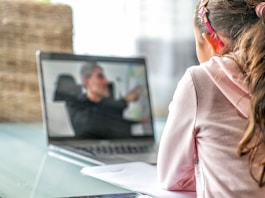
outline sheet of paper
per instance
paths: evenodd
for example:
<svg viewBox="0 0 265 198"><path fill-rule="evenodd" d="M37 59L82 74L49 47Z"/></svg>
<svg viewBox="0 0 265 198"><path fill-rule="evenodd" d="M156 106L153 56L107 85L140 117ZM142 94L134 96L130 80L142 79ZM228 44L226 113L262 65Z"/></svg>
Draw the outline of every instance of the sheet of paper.
<svg viewBox="0 0 265 198"><path fill-rule="evenodd" d="M178 198L196 198L196 192L176 192L168 191L161 189L158 183L157 178L156 166L151 165L143 162L131 162L129 163L125 163L119 164L98 166L90 167L86 167L81 170L81 173L86 175L91 176L110 183L114 184L123 188L149 195L153 197Z"/></svg>

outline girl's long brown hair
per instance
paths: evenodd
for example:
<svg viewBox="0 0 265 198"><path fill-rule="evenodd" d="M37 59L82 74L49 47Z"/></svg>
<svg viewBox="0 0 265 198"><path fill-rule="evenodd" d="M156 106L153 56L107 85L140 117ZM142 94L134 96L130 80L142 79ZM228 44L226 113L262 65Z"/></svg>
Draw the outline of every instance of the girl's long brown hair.
<svg viewBox="0 0 265 198"><path fill-rule="evenodd" d="M238 154L240 155L249 154L249 166L250 174L255 181L262 187L264 184L265 154L265 150L261 151L261 147L265 145L265 7L262 15L259 19L255 11L256 6L260 3L265 1L259 0L209 0L208 4L206 5L208 10L207 15L209 21L215 32L223 36L229 41L228 48L223 51L233 55L241 70L249 87L249 91L251 96L249 117L248 118L248 125L241 140L238 144ZM200 4L199 2L195 14L195 24L202 33L208 33L207 28L196 15L198 14ZM260 173L258 179L253 173L253 167L257 165L260 167ZM257 161L257 152L261 152L264 156L261 160Z"/></svg>

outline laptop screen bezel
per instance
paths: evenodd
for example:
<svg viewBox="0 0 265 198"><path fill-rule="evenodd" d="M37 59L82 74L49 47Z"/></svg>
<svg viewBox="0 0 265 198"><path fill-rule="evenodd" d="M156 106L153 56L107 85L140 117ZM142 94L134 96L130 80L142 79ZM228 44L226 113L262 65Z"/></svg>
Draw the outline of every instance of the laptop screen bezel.
<svg viewBox="0 0 265 198"><path fill-rule="evenodd" d="M152 103L150 95L150 89L148 79L148 72L146 62L146 57L131 57L109 56L87 55L68 53L49 52L45 51L37 51L36 54L38 71L39 81L39 86L41 98L43 124L49 140L73 140L73 139L77 140L84 139L79 137L73 136L65 136L55 137L50 135L48 131L49 127L48 128L49 122L48 124L47 109L46 96L44 88L43 67L42 61L47 60L53 60L86 61L90 61L109 62L132 63L137 63L142 64L145 68L145 74L147 90L147 96L149 101L150 117L150 122L152 134L148 135L137 136L133 136L125 139L135 139L150 140L155 141L155 135L153 117L152 107Z"/></svg>

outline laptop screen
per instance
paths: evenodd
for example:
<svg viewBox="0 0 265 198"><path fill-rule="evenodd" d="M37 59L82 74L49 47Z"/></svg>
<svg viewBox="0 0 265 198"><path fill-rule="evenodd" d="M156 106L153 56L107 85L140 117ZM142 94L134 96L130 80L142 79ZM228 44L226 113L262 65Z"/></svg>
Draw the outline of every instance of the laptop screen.
<svg viewBox="0 0 265 198"><path fill-rule="evenodd" d="M154 136L153 129L152 114L147 75L147 70L144 58L107 57L43 52L37 52L37 59L39 71L40 86L42 99L43 115L45 124L49 137L56 138L73 138L112 139L150 137Z"/></svg>

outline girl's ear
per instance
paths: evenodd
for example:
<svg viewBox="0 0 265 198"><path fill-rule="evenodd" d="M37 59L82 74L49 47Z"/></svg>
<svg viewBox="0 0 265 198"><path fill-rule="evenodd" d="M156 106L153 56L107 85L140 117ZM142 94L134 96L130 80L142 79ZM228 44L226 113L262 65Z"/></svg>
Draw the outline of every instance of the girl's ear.
<svg viewBox="0 0 265 198"><path fill-rule="evenodd" d="M221 46L220 45L216 39L214 38L209 34L205 33L203 33L202 36L205 40L210 50L211 54L211 56L218 55L220 55L222 51L223 47Z"/></svg>
<svg viewBox="0 0 265 198"><path fill-rule="evenodd" d="M89 79L87 78L83 78L83 83L85 86L86 87L87 87L89 83Z"/></svg>

